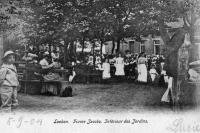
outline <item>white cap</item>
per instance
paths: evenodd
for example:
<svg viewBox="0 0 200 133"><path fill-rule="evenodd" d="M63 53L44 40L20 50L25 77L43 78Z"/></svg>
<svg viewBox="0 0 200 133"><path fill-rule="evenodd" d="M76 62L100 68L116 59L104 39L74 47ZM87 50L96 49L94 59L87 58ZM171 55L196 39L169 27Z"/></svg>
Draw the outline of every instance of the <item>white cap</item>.
<svg viewBox="0 0 200 133"><path fill-rule="evenodd" d="M15 54L13 51L9 50L8 52L7 50L4 54L4 57L3 58L7 57L8 55Z"/></svg>
<svg viewBox="0 0 200 133"><path fill-rule="evenodd" d="M44 51L44 55L49 55L49 52L47 50L45 53Z"/></svg>

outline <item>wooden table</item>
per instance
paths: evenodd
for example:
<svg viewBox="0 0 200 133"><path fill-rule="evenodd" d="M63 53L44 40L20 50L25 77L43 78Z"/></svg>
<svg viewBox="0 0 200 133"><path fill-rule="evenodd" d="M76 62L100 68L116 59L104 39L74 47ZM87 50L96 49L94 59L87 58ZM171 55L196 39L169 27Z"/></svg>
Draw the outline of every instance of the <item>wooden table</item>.
<svg viewBox="0 0 200 133"><path fill-rule="evenodd" d="M65 80L68 80L67 75L69 74L69 70L67 69L52 69L51 72L53 72L61 74L61 78Z"/></svg>

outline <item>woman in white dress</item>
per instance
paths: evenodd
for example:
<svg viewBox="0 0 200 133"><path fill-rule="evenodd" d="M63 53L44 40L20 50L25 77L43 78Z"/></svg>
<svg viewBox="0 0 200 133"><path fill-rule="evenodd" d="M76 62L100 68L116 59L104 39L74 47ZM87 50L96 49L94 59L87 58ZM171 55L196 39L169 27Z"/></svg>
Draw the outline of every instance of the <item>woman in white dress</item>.
<svg viewBox="0 0 200 133"><path fill-rule="evenodd" d="M105 59L105 61L102 65L102 67L103 68L99 69L103 71L102 74L103 83L108 83L110 78L111 78L110 69L109 59Z"/></svg>
<svg viewBox="0 0 200 133"><path fill-rule="evenodd" d="M117 76L124 76L125 75L124 68L124 59L121 55L120 52L118 56L116 59L115 65L116 69L115 74Z"/></svg>
<svg viewBox="0 0 200 133"><path fill-rule="evenodd" d="M110 71L110 67L109 60L107 59L104 60L106 61L102 64L102 68L103 72L102 75L102 79L107 79L111 78Z"/></svg>
<svg viewBox="0 0 200 133"><path fill-rule="evenodd" d="M141 53L139 58L138 59L138 82L148 83L147 82L147 67L146 66L147 60L144 56L144 53Z"/></svg>

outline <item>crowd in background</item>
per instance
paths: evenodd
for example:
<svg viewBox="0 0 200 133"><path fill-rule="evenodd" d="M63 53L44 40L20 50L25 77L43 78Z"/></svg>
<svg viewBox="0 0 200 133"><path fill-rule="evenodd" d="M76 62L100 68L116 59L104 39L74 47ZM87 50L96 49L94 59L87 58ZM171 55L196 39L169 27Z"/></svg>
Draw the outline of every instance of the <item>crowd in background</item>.
<svg viewBox="0 0 200 133"><path fill-rule="evenodd" d="M136 53L134 54L127 50L124 56L120 53L115 56L113 55L109 55L105 56L102 65L103 66L99 65L99 69L103 71L102 78L106 80L110 78L110 77L114 77L119 80L131 81L135 82L134 81L142 83L158 83L165 84L167 77L166 73L163 69L164 65L164 60L165 60L164 56L160 55L147 55L143 52L139 54Z"/></svg>
<svg viewBox="0 0 200 133"><path fill-rule="evenodd" d="M17 69L15 69L16 62L26 62L26 70L25 77L31 80L35 78L40 80L46 80L51 82L56 80L62 84L62 80L68 80L70 83L78 81L82 75L84 75L81 79L89 79L90 75L94 76L90 79L95 79L101 77L101 83L118 83L122 82L141 83L156 85L168 85L168 89L164 94L161 101L169 102L168 95L170 88L172 88L172 84L173 78L168 76L164 68L165 57L162 55L148 55L143 52L139 53L131 53L128 49L125 53L109 54L103 54L103 55L98 52L79 54L75 56L70 55L71 57L66 62L66 56L64 59L64 54L63 50L55 49L49 50L49 48L41 47L38 49L31 45L28 49L22 52L21 50L16 50L15 52L7 51L4 55L5 61L3 66L7 66L6 61L7 57L9 57L7 62L11 61L9 68L13 69L15 73L12 74L16 77ZM189 64L190 68L188 71L189 78L188 79L192 81L199 81L200 77L199 72L199 64L200 64L199 60ZM42 85L41 94L49 94L58 95L58 86L52 83ZM10 92L14 95L16 91L16 86L18 86L18 81L15 77L17 83L13 89L12 87ZM61 76L62 70L69 70L65 78ZM1 73L5 73L4 69L1 69ZM15 55L15 59L13 59L13 55ZM54 71L57 69L59 71ZM78 80L73 80L77 78Z"/></svg>
<svg viewBox="0 0 200 133"><path fill-rule="evenodd" d="M108 80L114 78L118 81L127 81L147 83L165 83L165 79L166 73L163 69L165 59L163 55L146 55L144 52L140 53L131 53L128 49L124 54L120 53L114 54L107 54L101 55L100 52L92 53L87 53L83 55L78 53L77 56L72 58L66 62L64 60L64 53L61 49L55 48L51 49L51 52L49 47L43 46L39 47L39 49L34 46L29 46L27 50L20 52L17 49L15 53L18 54L18 60L25 61L29 64L38 64L43 69L51 69L49 68L64 69L66 65L70 66L71 72L71 76L74 76L70 80L71 82L76 75L76 69L74 69L75 66L80 65L89 66L93 69L97 71L102 71L102 79L106 82L111 82Z"/></svg>

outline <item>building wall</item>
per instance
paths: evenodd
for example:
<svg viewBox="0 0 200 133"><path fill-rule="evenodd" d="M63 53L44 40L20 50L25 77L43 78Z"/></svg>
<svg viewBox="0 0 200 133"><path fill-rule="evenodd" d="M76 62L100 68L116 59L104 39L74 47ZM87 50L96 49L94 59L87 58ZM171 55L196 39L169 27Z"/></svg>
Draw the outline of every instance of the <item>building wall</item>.
<svg viewBox="0 0 200 133"><path fill-rule="evenodd" d="M151 35L149 35L146 40L144 44L145 44L145 53L148 55L154 54L154 43Z"/></svg>
<svg viewBox="0 0 200 133"><path fill-rule="evenodd" d="M156 54L155 53L155 46L154 42L155 40L159 40L160 42L159 46L160 48L160 53L158 54L163 54L164 50L164 43L161 38L162 37L158 36L152 37L150 34L148 37L144 37L142 38L142 42L138 42L133 39L129 38L126 38L125 41L122 41L120 47L120 52L125 53L126 50L130 50L131 53L140 53L142 49L141 47L143 46L145 50L144 52L148 55ZM105 52L109 54L111 54L112 50L112 41L107 41L109 42L106 42L105 48ZM117 45L115 42L115 47L114 54L115 52Z"/></svg>
<svg viewBox="0 0 200 133"><path fill-rule="evenodd" d="M156 50L155 52L155 45L158 45L160 48L160 53L158 54L163 54L164 50L164 43L160 36L152 37L150 34L148 37L144 37L142 38L142 42L133 41L135 42L133 43L132 41L134 40L129 41L130 49L131 52L136 53L144 52L148 55L150 55L155 54ZM159 41L159 44L155 44L154 40L155 41ZM144 50L143 52L141 47L144 47L145 51Z"/></svg>
<svg viewBox="0 0 200 133"><path fill-rule="evenodd" d="M132 53L139 53L140 51L140 43L136 41L132 40L130 41L129 42L129 46L131 54Z"/></svg>

